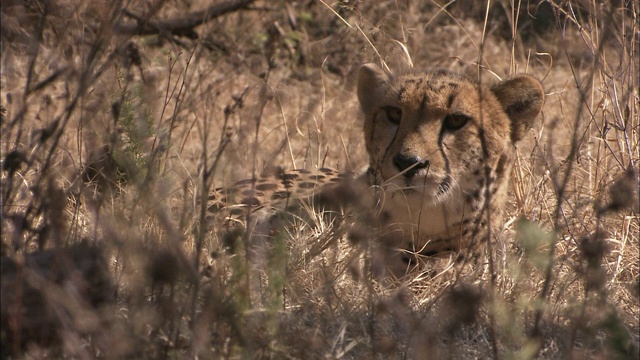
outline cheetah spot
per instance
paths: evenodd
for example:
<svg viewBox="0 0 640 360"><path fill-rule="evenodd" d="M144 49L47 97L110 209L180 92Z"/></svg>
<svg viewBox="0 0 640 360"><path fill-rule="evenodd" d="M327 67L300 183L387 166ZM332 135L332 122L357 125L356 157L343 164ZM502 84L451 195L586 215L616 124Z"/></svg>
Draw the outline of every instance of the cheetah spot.
<svg viewBox="0 0 640 360"><path fill-rule="evenodd" d="M264 184L259 184L255 186L256 190L262 191L266 191L276 189L278 186L276 184L270 183L262 183Z"/></svg>

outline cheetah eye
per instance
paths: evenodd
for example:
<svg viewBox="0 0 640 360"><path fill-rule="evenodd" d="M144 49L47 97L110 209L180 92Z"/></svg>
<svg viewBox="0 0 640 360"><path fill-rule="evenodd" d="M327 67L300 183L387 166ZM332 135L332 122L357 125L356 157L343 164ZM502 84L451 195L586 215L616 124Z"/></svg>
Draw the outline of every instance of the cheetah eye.
<svg viewBox="0 0 640 360"><path fill-rule="evenodd" d="M469 116L462 114L457 113L448 115L444 118L443 127L447 130L454 131L459 129L465 126L467 122L471 119Z"/></svg>
<svg viewBox="0 0 640 360"><path fill-rule="evenodd" d="M392 123L397 125L400 123L402 116L402 110L399 108L391 106L387 106L382 108L385 112L388 121Z"/></svg>

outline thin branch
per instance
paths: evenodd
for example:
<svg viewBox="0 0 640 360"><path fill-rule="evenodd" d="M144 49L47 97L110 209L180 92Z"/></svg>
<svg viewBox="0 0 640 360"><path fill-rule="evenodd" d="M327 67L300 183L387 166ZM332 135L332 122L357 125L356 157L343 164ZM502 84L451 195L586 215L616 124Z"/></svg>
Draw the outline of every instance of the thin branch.
<svg viewBox="0 0 640 360"><path fill-rule="evenodd" d="M115 28L118 33L130 35L149 35L163 33L169 33L175 35L196 38L197 34L192 29L212 19L231 12L239 10L246 7L256 0L228 0L210 6L206 9L192 12L182 17L173 19L157 20L157 21L145 19L144 15L138 15L125 10L126 15L136 20L137 23L122 24Z"/></svg>

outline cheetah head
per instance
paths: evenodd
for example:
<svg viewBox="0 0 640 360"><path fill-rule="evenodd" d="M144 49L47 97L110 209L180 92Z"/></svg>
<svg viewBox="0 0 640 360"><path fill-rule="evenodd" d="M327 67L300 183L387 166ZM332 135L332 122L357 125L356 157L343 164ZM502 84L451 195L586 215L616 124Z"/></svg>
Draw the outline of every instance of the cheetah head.
<svg viewBox="0 0 640 360"><path fill-rule="evenodd" d="M541 83L531 76L521 75L510 78L490 87L484 86L462 76L443 71L433 72L410 72L396 77L371 64L361 66L358 82L358 97L365 116L364 130L366 147L370 160L370 173L375 174L376 182L387 190L398 190L407 201L436 204L443 203L459 194L469 196L480 187L505 173L510 167L514 144L522 139L540 112L544 101L544 93Z"/></svg>

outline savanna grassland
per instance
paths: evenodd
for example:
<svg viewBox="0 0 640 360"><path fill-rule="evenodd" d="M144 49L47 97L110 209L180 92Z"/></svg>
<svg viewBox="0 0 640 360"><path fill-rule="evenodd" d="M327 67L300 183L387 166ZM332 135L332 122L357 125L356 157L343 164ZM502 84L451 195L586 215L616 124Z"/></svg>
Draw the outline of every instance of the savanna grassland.
<svg viewBox="0 0 640 360"><path fill-rule="evenodd" d="M7 0L1 4L1 128L2 358L130 358L417 359L462 358L637 359L640 355L640 221L638 195L640 184L640 4L636 1L279 1L246 0L176 1ZM325 166L355 172L368 163L362 137L362 118L355 94L357 68L369 61L397 73L411 68L448 69L491 84L514 73L528 73L543 81L546 97L543 114L518 148L503 230L490 251L491 268L466 278L455 259L442 258L402 278L379 276L384 265L375 255L376 235L354 217L330 218L313 210L275 235L260 269L254 271L245 247L251 230L241 225L225 232L219 215L207 211L208 192L274 168L313 170Z"/></svg>

